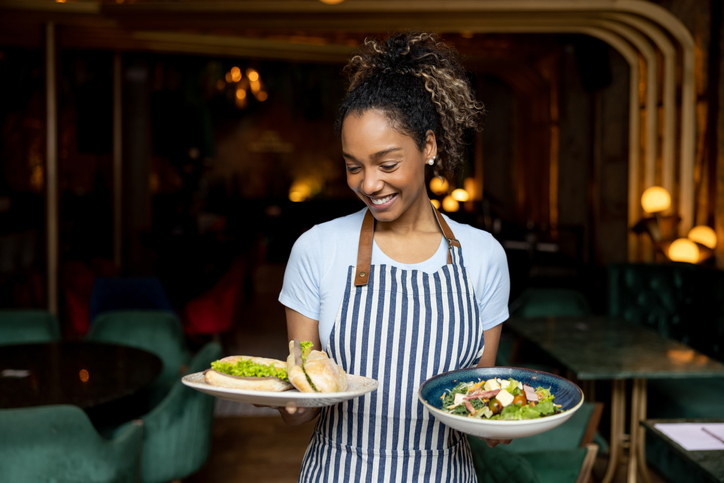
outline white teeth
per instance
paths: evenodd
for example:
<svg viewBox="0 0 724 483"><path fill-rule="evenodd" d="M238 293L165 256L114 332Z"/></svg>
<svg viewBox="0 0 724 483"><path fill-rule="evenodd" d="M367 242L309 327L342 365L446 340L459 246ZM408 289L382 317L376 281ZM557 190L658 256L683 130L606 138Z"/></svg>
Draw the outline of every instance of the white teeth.
<svg viewBox="0 0 724 483"><path fill-rule="evenodd" d="M383 198L376 199L372 198L370 198L372 204L376 205L380 205L385 203L389 201L395 195L390 195Z"/></svg>

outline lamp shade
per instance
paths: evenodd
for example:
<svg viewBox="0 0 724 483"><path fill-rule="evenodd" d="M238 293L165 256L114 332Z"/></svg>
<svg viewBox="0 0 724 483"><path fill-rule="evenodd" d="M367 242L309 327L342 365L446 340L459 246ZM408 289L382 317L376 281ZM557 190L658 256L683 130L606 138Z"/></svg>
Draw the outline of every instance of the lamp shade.
<svg viewBox="0 0 724 483"><path fill-rule="evenodd" d="M715 249L717 242L717 237L714 231L711 227L704 225L699 225L691 229L688 235L688 239L705 246L710 249Z"/></svg>
<svg viewBox="0 0 724 483"><path fill-rule="evenodd" d="M468 193L465 189L454 189L451 194L452 198L459 202L464 202L468 201L470 197Z"/></svg>
<svg viewBox="0 0 724 483"><path fill-rule="evenodd" d="M429 186L431 191L436 195L442 195L446 193L449 187L448 181L444 178L437 176L430 180Z"/></svg>
<svg viewBox="0 0 724 483"><path fill-rule="evenodd" d="M442 207L445 211L450 212L455 212L459 210L459 202L450 196L448 195L443 199L442 203Z"/></svg>
<svg viewBox="0 0 724 483"><path fill-rule="evenodd" d="M665 188L657 186L653 186L644 191L641 198L642 208L648 213L655 213L667 210L671 204L671 197L669 193Z"/></svg>
<svg viewBox="0 0 724 483"><path fill-rule="evenodd" d="M671 243L668 251L669 257L672 261L693 263L697 263L699 259L699 250L697 244L687 238L680 238Z"/></svg>

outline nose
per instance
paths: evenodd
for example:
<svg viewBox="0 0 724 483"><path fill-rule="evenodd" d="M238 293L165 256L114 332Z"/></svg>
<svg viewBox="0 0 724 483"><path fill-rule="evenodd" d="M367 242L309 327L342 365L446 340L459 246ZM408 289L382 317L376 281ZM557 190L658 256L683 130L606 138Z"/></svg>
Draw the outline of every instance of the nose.
<svg viewBox="0 0 724 483"><path fill-rule="evenodd" d="M384 182L382 178L378 172L373 169L365 170L364 177L361 184L361 189L365 194L372 195L382 189Z"/></svg>

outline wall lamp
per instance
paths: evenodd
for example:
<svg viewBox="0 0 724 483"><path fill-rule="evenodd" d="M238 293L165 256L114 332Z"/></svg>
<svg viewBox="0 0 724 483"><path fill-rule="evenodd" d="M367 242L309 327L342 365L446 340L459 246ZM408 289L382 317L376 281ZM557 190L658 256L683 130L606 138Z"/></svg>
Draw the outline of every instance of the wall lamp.
<svg viewBox="0 0 724 483"><path fill-rule="evenodd" d="M638 234L645 232L649 235L656 250L670 260L678 262L699 263L711 258L718 239L713 229L705 225L698 225L691 229L686 237L668 240L662 234L662 219L674 223L678 222L680 218L676 215L663 216L662 213L671 207L671 196L665 188L657 186L653 186L644 191L641 198L641 203L645 212L653 216L643 218L633 227L633 231Z"/></svg>

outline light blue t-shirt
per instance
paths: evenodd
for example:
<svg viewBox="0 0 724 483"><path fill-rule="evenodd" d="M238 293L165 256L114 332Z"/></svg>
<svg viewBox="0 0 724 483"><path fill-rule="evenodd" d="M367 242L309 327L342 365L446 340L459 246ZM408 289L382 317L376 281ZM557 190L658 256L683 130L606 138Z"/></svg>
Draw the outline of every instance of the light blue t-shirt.
<svg viewBox="0 0 724 483"><path fill-rule="evenodd" d="M319 334L322 345L325 350L344 294L349 266L356 265L360 231L366 208L359 212L324 223L315 226L300 236L294 245L286 268L283 285L279 298L282 304L319 323ZM454 221L443 215L462 248L464 264L473 285L484 330L489 329L507 320L510 284L506 256L502 246L487 232ZM385 264L407 270L419 270L426 273L434 273L447 263L447 241L442 237L440 245L434 256L425 261L414 264L403 264L389 258L374 241L372 251L372 265Z"/></svg>

